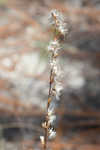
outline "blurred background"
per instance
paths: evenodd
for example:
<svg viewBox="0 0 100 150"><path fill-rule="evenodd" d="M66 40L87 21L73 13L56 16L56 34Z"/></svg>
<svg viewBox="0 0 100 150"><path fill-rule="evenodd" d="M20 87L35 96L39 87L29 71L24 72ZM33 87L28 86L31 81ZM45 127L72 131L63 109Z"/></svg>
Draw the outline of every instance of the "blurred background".
<svg viewBox="0 0 100 150"><path fill-rule="evenodd" d="M65 41L63 46L63 50L60 56L62 70L64 70L64 76L63 83L64 89L61 97L61 101L59 101L56 112L57 116L56 126L57 130L57 135L56 139L48 143L49 148L56 150L99 150L100 148L100 0L0 0L0 150L41 150L42 148L38 137L43 134L43 129L40 127L45 117L45 109L47 100L49 79L49 68L47 46L52 37L51 31L48 22L48 18L49 12L53 9L59 9L66 17L69 25L70 31L69 35Z"/></svg>

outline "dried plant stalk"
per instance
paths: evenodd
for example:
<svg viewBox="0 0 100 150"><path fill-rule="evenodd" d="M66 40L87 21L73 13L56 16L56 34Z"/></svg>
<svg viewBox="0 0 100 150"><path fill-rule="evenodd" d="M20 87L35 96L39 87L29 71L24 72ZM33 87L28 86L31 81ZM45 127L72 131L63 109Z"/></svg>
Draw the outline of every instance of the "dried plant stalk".
<svg viewBox="0 0 100 150"><path fill-rule="evenodd" d="M58 59L59 52L62 48L61 47L62 42L64 41L65 37L68 33L68 27L66 21L65 23L65 19L60 12L56 10L52 10L50 13L49 21L52 26L53 26L54 30L54 39L49 43L48 50L50 54L50 75L49 90L47 106L46 118L44 123L42 123L42 126L45 130L45 134L44 136L40 136L41 144L42 142L43 148L45 150L47 150L47 143L48 139L52 139L55 138L56 134L56 132L54 128L54 121L56 120L55 109L55 105L58 99L59 101L60 99L61 92L63 89L61 81L62 72L59 65L58 61L57 57Z"/></svg>

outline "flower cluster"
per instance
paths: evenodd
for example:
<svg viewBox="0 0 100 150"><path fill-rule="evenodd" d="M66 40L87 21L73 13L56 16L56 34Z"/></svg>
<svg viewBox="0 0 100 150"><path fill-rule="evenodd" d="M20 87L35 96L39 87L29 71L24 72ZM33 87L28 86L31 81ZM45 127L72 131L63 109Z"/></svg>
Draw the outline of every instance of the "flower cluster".
<svg viewBox="0 0 100 150"><path fill-rule="evenodd" d="M48 47L48 51L52 53L50 60L50 67L52 71L52 77L53 81L52 86L51 92L52 90L53 95L55 95L57 100L59 100L59 98L61 94L62 89L63 89L62 85L60 81L61 78L63 73L62 73L57 57L58 59L59 51L61 50L60 41L59 40L55 40L51 42L50 43Z"/></svg>
<svg viewBox="0 0 100 150"><path fill-rule="evenodd" d="M61 48L58 40L54 40L56 41L52 41L49 43L48 50L49 51L53 53L55 57L57 56L58 52Z"/></svg>
<svg viewBox="0 0 100 150"><path fill-rule="evenodd" d="M50 14L49 19L51 25L55 26L56 32L57 30L60 34L58 35L62 36L61 35L65 37L68 33L68 23L64 20L66 20L64 16L58 11L55 9L56 10L52 10Z"/></svg>
<svg viewBox="0 0 100 150"><path fill-rule="evenodd" d="M61 37L64 36L63 41L68 32L67 23L65 23L64 17L63 17L61 13L60 13L56 10L52 10L54 11L51 11L49 19L51 24L53 25L55 29L54 32L55 30L54 36L55 34L54 40L52 40L49 44L48 49L49 54L50 52L50 76L49 93L48 97L47 110L46 119L44 123L42 123L42 126L45 130L45 136L40 136L41 143L44 145L44 150L46 150L47 144L47 140L55 138L56 134L56 132L54 128L54 123L56 119L55 110L56 104L58 99L59 100L60 100L61 92L63 89L62 83L61 82L62 72L58 61L59 51L62 49L61 44L62 40Z"/></svg>

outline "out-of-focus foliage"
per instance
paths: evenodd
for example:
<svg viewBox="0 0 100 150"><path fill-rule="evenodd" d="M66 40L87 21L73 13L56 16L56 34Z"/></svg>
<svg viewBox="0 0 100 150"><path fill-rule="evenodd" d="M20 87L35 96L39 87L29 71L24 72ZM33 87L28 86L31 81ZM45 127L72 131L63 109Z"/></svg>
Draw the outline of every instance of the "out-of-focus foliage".
<svg viewBox="0 0 100 150"><path fill-rule="evenodd" d="M0 5L6 4L7 2L7 0L0 0Z"/></svg>

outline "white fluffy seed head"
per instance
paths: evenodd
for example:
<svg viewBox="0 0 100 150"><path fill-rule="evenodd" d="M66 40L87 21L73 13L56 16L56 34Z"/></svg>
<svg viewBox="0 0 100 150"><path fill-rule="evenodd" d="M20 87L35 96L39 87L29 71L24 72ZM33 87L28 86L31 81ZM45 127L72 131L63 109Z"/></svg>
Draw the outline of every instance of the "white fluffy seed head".
<svg viewBox="0 0 100 150"><path fill-rule="evenodd" d="M54 114L54 107L49 107L48 110L48 116L52 116L50 115Z"/></svg>
<svg viewBox="0 0 100 150"><path fill-rule="evenodd" d="M59 49L60 51L60 45L58 40L53 40L55 41L51 41L49 44L48 49L49 52L54 52L52 53L56 52L57 53Z"/></svg>
<svg viewBox="0 0 100 150"><path fill-rule="evenodd" d="M56 116L54 115L49 115L48 122L51 126L52 125L56 119Z"/></svg>
<svg viewBox="0 0 100 150"><path fill-rule="evenodd" d="M56 100L60 100L61 93L63 89L63 87L61 83L60 82L56 82L55 87L55 92Z"/></svg>
<svg viewBox="0 0 100 150"><path fill-rule="evenodd" d="M65 36L66 34L67 32L68 34L68 30L63 24L59 26L59 30L61 34ZM67 24L66 23L66 25L67 25Z"/></svg>
<svg viewBox="0 0 100 150"><path fill-rule="evenodd" d="M56 133L57 132L53 131L52 127L49 131L49 139L54 139L56 137Z"/></svg>
<svg viewBox="0 0 100 150"><path fill-rule="evenodd" d="M51 11L50 14L49 19L51 24L55 24L55 21L58 21L58 23L62 21L64 21L64 17L63 16L58 10L55 9Z"/></svg>
<svg viewBox="0 0 100 150"><path fill-rule="evenodd" d="M54 58L50 60L50 65L52 69L54 66L57 66L57 59L54 59Z"/></svg>
<svg viewBox="0 0 100 150"><path fill-rule="evenodd" d="M62 91L63 89L63 88L62 84L58 82L57 84L56 82L55 89L58 93Z"/></svg>
<svg viewBox="0 0 100 150"><path fill-rule="evenodd" d="M55 26L57 31L62 35L65 37L68 33L68 23L64 21L66 20L64 16L58 11L56 10L52 10L50 13L49 20L50 24Z"/></svg>
<svg viewBox="0 0 100 150"><path fill-rule="evenodd" d="M56 105L56 101L52 100L49 106L48 110L48 114L49 116L54 114L55 112Z"/></svg>
<svg viewBox="0 0 100 150"><path fill-rule="evenodd" d="M44 136L40 136L40 139L43 146L45 143Z"/></svg>

